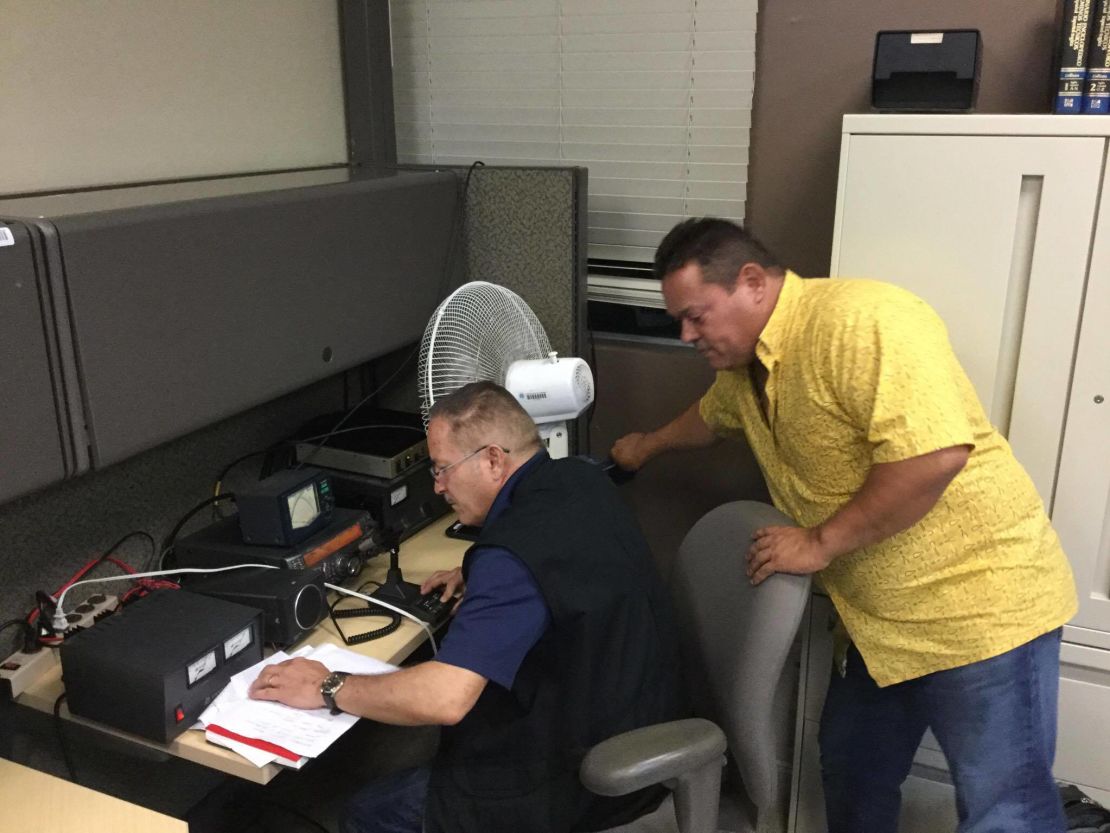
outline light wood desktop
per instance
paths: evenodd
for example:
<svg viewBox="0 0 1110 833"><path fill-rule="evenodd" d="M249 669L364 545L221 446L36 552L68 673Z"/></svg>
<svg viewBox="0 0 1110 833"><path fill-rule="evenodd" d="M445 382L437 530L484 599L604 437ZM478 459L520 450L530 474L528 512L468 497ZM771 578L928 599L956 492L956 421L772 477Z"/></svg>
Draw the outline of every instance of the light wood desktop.
<svg viewBox="0 0 1110 833"><path fill-rule="evenodd" d="M187 833L188 826L186 822L0 758L0 804L3 808L4 830L79 830L83 833Z"/></svg>
<svg viewBox="0 0 1110 833"><path fill-rule="evenodd" d="M101 724L71 715L63 703L60 714L64 717L152 749L161 751L257 783L266 784L285 768L272 764L259 768L235 753L206 741L203 732L188 730L168 744L157 743ZM433 523L400 545L400 565L406 580L419 583L435 571L459 566L468 544L445 536L444 531L456 518L452 515ZM405 618L398 630L385 637L350 647L353 651L391 663L399 663L409 656L427 637L425 631ZM63 691L60 664L17 698L18 703L46 712L52 712L56 701ZM344 644L330 619L326 618L310 635L291 649L295 650L303 645ZM360 575L346 585L354 589L364 582L383 580L389 564L388 553L371 559ZM371 624L364 626L356 619L342 619L345 634L349 636L382 625L382 618L367 619ZM357 607L366 603L349 597L340 603L339 607Z"/></svg>

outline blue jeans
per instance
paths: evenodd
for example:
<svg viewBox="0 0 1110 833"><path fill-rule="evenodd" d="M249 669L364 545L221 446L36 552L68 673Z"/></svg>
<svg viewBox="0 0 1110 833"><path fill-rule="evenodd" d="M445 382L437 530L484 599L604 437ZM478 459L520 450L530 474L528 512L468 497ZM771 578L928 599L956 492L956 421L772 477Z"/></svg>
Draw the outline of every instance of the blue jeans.
<svg viewBox="0 0 1110 833"><path fill-rule="evenodd" d="M1066 825L1052 770L1056 738L1057 703L1061 630L1057 629L999 656L883 688L876 686L854 646L849 651L846 676L833 673L821 721L820 749L829 833L896 833L901 800L900 787L910 771L913 757L927 727L932 729L947 759L955 787L960 833L1063 833Z"/></svg>
<svg viewBox="0 0 1110 833"><path fill-rule="evenodd" d="M372 781L357 793L348 803L340 820L341 833L422 833L424 810L428 788L429 772L425 767L406 770Z"/></svg>

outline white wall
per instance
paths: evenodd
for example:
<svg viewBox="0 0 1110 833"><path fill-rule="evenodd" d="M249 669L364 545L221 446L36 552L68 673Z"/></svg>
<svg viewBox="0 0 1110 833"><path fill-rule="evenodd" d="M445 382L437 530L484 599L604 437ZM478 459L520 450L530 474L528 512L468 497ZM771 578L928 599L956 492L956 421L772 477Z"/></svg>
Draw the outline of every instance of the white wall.
<svg viewBox="0 0 1110 833"><path fill-rule="evenodd" d="M334 0L0 0L0 195L89 185L330 164L347 161L337 6Z"/></svg>

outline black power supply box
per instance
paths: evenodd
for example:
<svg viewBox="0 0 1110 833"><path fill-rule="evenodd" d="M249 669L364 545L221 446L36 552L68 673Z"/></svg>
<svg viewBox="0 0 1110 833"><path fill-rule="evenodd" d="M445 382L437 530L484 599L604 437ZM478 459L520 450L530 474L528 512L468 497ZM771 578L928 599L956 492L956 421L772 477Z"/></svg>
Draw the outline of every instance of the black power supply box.
<svg viewBox="0 0 1110 833"><path fill-rule="evenodd" d="M260 609L181 590L159 590L66 640L59 651L68 706L72 713L159 742L167 743L189 728L234 675L262 660L263 633Z"/></svg>

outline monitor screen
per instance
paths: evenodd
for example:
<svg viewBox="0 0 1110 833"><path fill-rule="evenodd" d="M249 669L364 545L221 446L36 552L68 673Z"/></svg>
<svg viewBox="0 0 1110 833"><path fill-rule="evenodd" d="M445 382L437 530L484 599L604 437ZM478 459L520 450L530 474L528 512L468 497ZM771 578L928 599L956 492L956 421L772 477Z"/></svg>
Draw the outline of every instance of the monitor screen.
<svg viewBox="0 0 1110 833"><path fill-rule="evenodd" d="M313 523L319 515L319 506L315 483L310 483L288 495L287 500L291 529L295 530L303 528Z"/></svg>

